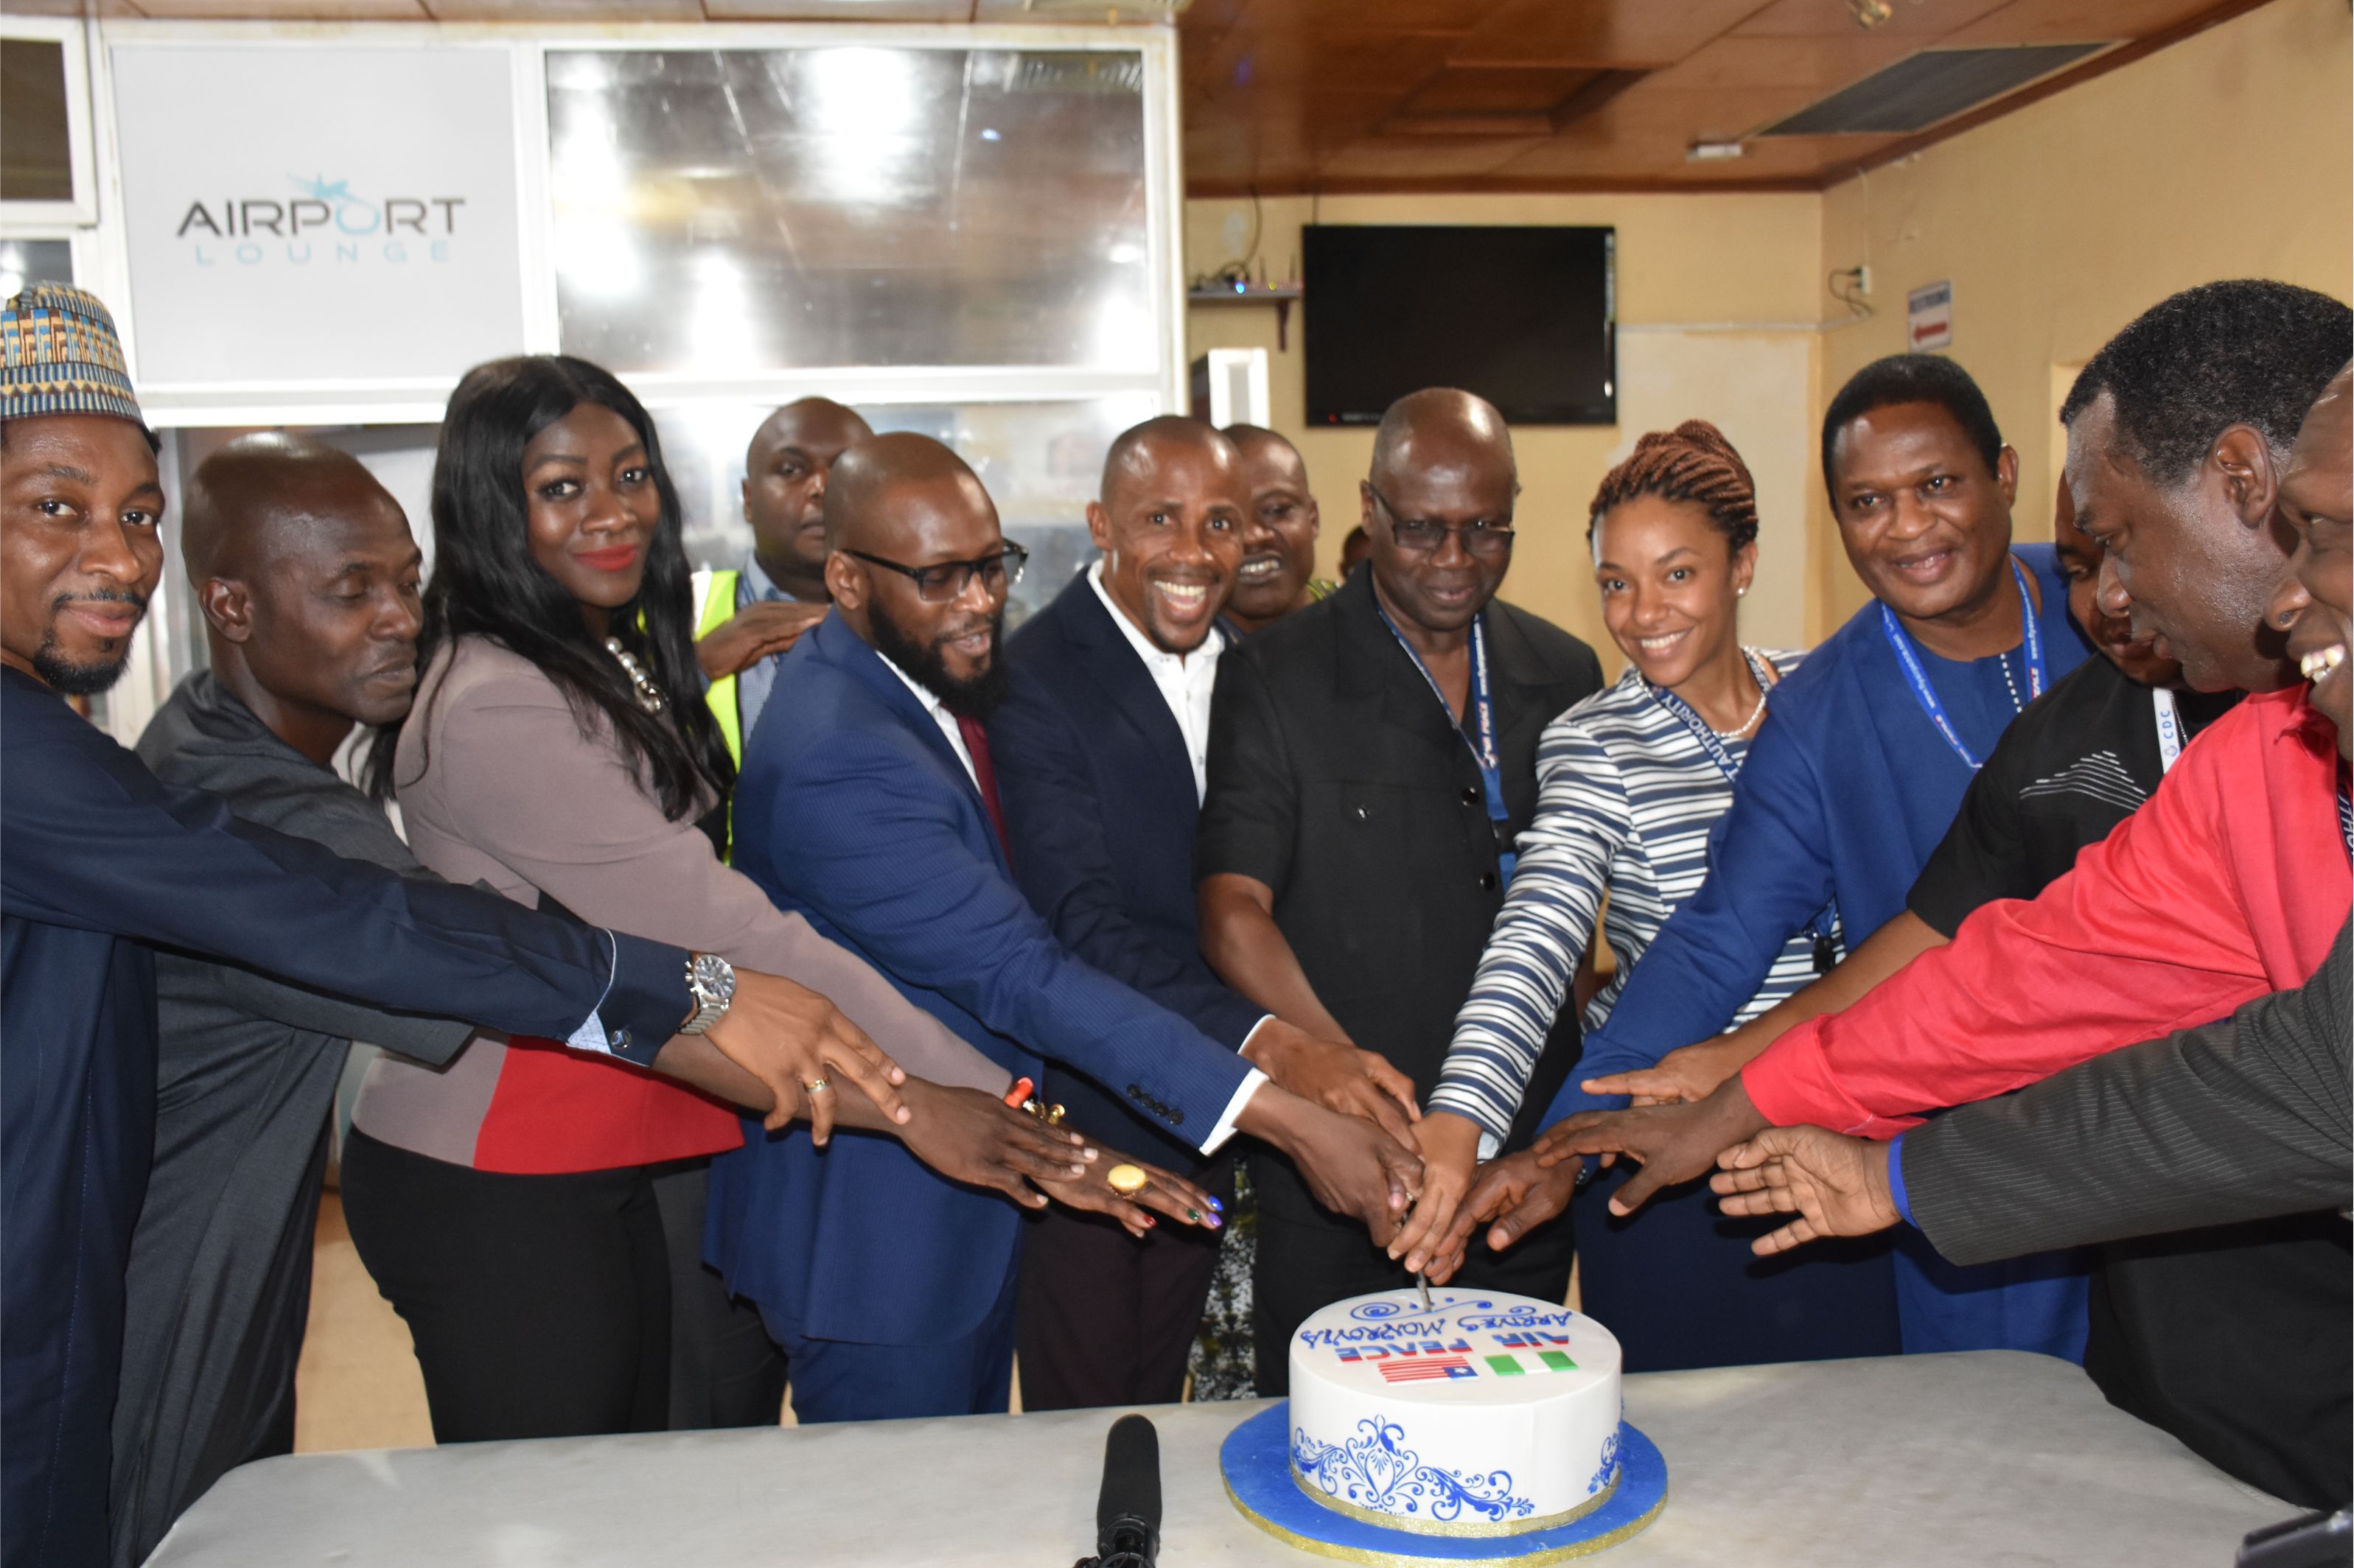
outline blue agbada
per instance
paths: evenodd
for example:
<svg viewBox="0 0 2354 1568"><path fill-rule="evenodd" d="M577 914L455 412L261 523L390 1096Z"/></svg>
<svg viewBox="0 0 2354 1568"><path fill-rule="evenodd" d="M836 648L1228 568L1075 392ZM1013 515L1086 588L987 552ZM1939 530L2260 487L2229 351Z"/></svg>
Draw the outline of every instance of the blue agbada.
<svg viewBox="0 0 2354 1568"><path fill-rule="evenodd" d="M494 1028L567 1040L594 1015L616 1054L649 1060L687 1012L683 952L534 912L482 891L417 882L235 819L217 796L167 787L31 676L0 666L0 1559L14 1568L80 1568L106 1561L110 1430L122 1346L125 1259L152 1160L156 1095L157 1008L152 946L186 949L380 1007L445 1017L454 1010Z"/></svg>
<svg viewBox="0 0 2354 1568"><path fill-rule="evenodd" d="M1850 619L1769 696L1769 719L1748 751L1702 886L1670 918L1630 977L1603 1028L1588 1033L1581 1065L1547 1110L1546 1126L1577 1111L1623 1106L1625 1097L1585 1095L1579 1080L1651 1066L1669 1051L1721 1034L1759 987L1787 940L1832 901L1850 948L1903 910L1913 882L1951 824L1974 772L1915 692L1873 601ZM1921 1245L1902 1254L1897 1285L1906 1351L2015 1348L2081 1359L2085 1330L2085 1280L2072 1255L1957 1270ZM1914 643L1911 647L1947 722L1971 756L1983 761L2029 694L2024 650L1964 662L1944 659ZM2047 689L2091 652L2066 612L2066 583L2052 546L2030 544L2012 550L2041 592L2037 621Z"/></svg>

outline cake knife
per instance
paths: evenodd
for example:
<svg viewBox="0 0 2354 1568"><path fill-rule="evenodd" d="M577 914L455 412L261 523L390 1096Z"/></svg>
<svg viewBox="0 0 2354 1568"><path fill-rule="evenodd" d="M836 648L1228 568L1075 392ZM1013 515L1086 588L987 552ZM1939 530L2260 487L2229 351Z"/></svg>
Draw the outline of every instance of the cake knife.
<svg viewBox="0 0 2354 1568"><path fill-rule="evenodd" d="M1426 1278L1426 1274L1418 1271L1416 1276L1416 1284L1420 1296L1422 1310L1426 1313L1433 1309L1433 1304Z"/></svg>

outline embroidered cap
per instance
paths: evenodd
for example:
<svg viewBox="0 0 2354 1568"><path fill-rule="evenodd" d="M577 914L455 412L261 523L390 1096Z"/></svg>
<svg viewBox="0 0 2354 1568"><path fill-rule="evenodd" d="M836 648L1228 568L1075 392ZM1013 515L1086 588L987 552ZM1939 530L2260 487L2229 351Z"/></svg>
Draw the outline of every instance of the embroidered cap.
<svg viewBox="0 0 2354 1568"><path fill-rule="evenodd" d="M101 414L125 418L145 429L145 422L134 397L117 331L106 306L91 293L66 285L43 281L27 288L0 306L0 421L61 414Z"/></svg>

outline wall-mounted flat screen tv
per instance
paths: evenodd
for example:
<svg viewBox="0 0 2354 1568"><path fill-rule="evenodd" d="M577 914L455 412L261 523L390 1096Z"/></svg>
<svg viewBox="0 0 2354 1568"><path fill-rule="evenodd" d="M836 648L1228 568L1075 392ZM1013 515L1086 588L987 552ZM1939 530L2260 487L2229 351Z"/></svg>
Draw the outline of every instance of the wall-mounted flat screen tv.
<svg viewBox="0 0 2354 1568"><path fill-rule="evenodd" d="M1606 227L1314 226L1303 231L1306 417L1309 425L1374 424L1395 397L1434 385L1466 388L1491 401L1511 424L1608 425L1616 422L1615 229Z"/></svg>

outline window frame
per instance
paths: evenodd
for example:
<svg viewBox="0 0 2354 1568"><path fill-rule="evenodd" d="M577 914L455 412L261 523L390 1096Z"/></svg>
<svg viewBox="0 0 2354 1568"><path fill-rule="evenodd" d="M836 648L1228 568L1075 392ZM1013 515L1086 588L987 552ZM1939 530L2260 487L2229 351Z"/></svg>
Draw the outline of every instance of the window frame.
<svg viewBox="0 0 2354 1568"><path fill-rule="evenodd" d="M70 238L69 230L95 225L101 217L93 139L94 121L88 26L79 18L11 14L0 15L0 38L58 43L64 64L70 198L63 201L0 200L0 226L13 238ZM76 260L78 271L83 260L78 248Z"/></svg>

